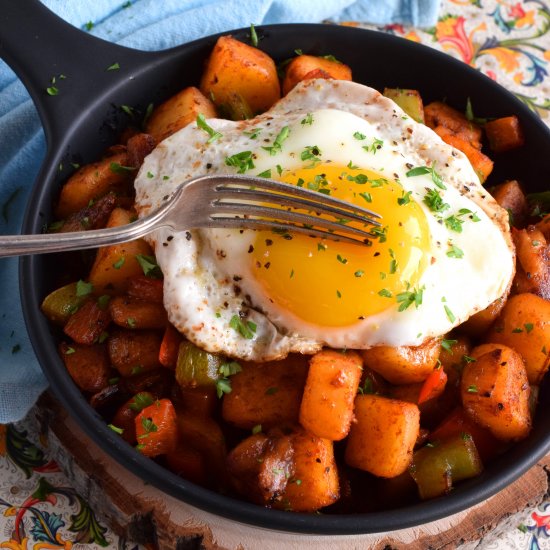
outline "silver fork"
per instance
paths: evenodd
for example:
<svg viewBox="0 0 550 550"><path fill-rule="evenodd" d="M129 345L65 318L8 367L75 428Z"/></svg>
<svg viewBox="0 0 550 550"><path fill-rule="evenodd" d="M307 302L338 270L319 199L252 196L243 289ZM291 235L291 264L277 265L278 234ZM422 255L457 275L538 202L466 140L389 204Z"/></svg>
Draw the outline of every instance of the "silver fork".
<svg viewBox="0 0 550 550"><path fill-rule="evenodd" d="M125 226L76 232L29 235L0 236L0 257L79 250L127 242L144 236L159 228L167 227L177 231L199 228L223 228L268 229L283 233L292 232L304 233L312 236L347 242L366 244L376 235L370 231L346 225L349 221L359 222L366 226L380 226L380 216L376 213L322 193L267 179L240 175L213 175L193 178L181 184L159 209L148 215ZM304 210L315 214L306 214L292 209ZM334 220L318 217L329 214Z"/></svg>

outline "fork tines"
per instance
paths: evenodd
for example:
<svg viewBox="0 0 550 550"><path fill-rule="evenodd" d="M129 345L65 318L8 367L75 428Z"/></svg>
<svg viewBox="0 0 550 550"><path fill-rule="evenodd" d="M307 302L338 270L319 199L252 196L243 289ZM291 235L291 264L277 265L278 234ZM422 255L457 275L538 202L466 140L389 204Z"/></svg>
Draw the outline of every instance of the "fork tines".
<svg viewBox="0 0 550 550"><path fill-rule="evenodd" d="M381 216L375 212L319 192L268 179L245 176L233 176L231 181L223 180L212 185L211 202L213 211L210 217L214 226L255 228L260 229L273 229L279 232L293 231L308 234L312 236L357 243L369 243L377 235L368 230L357 227L357 221L365 227L370 226L379 227ZM355 226L348 226L349 222L355 222Z"/></svg>

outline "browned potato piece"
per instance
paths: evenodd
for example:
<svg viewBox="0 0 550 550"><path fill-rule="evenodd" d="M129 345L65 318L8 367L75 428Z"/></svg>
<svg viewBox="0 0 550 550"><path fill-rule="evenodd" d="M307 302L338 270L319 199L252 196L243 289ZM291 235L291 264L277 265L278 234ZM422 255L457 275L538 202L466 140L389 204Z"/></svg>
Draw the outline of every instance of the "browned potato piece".
<svg viewBox="0 0 550 550"><path fill-rule="evenodd" d="M469 363L464 367L461 385L462 400L464 408L469 417L482 426L488 428L497 439L508 441L518 440L527 436L531 427L529 404L530 389L524 364L520 355L514 350L502 344L484 344L473 349L471 353L475 361Z"/></svg>
<svg viewBox="0 0 550 550"><path fill-rule="evenodd" d="M471 346L469 338L463 335L457 335L451 334L446 337L448 349L445 349L442 345L439 357L441 364L446 371L451 368L462 368L463 356L470 356Z"/></svg>
<svg viewBox="0 0 550 550"><path fill-rule="evenodd" d="M136 373L154 369L160 366L158 358L161 341L161 337L158 333L150 331L133 331L120 329L113 332L108 340L108 347L111 364L119 371L122 376L129 376Z"/></svg>
<svg viewBox="0 0 550 550"><path fill-rule="evenodd" d="M178 430L181 441L200 453L207 466L207 471L220 482L224 477L227 452L223 433L218 423L214 420L206 416L185 413L177 415L177 420Z"/></svg>
<svg viewBox="0 0 550 550"><path fill-rule="evenodd" d="M127 296L118 296L112 298L109 303L109 310L112 320L118 325L125 328L136 329L164 329L167 324L167 314L162 304L150 302Z"/></svg>
<svg viewBox="0 0 550 550"><path fill-rule="evenodd" d="M474 148L481 149L481 143L482 131L479 125L473 122L468 120L464 114L443 102L436 101L429 104L424 107L425 122L427 126L433 129L437 127L444 127L454 134L471 143Z"/></svg>
<svg viewBox="0 0 550 550"><path fill-rule="evenodd" d="M473 337L479 336L489 329L504 307L506 303L508 292L508 290L504 296L500 297L483 310L475 314L460 326L460 330Z"/></svg>
<svg viewBox="0 0 550 550"><path fill-rule="evenodd" d="M515 292L519 293L530 292L548 300L550 299L550 248L544 235L536 226L530 225L526 229L518 230L514 230L512 234L514 242L516 246L517 258L517 271L513 286Z"/></svg>
<svg viewBox="0 0 550 550"><path fill-rule="evenodd" d="M125 151L105 158L98 162L86 165L79 169L62 187L55 214L58 219L63 219L88 206L90 202L112 191L120 191L126 188L133 174L133 170L125 170L119 167L128 167L128 157Z"/></svg>
<svg viewBox="0 0 550 550"><path fill-rule="evenodd" d="M349 431L353 415L354 400L357 392L362 372L362 359L357 353L351 352L344 353L328 349L320 352L312 357L300 409L300 422L302 426L317 436L329 439L334 441L343 439Z"/></svg>
<svg viewBox="0 0 550 550"><path fill-rule="evenodd" d="M308 78L318 77L319 73L313 72L320 70L327 74L326 78L331 78L339 80L352 80L352 70L346 65L337 61L325 58L308 55L300 55L295 58L287 65L283 85L283 95L285 95L299 82Z"/></svg>
<svg viewBox="0 0 550 550"><path fill-rule="evenodd" d="M131 242L99 248L88 280L94 285L95 293L123 293L127 288L129 279L144 274L142 269L135 256L142 255L149 256L153 254L149 245L142 238ZM132 212L121 208L115 208L112 212L106 227L115 227L128 224L132 219Z"/></svg>
<svg viewBox="0 0 550 550"><path fill-rule="evenodd" d="M231 377L232 391L224 396L222 408L222 415L224 420L240 428L250 429L259 424L265 429L284 423L297 421L308 368L307 358L299 355L290 355L285 360L262 363L252 363L242 364L242 371Z"/></svg>
<svg viewBox="0 0 550 550"><path fill-rule="evenodd" d="M528 213L528 206L526 198L517 180L509 180L491 189L491 193L493 197L498 203L502 207L508 211L511 219L511 225L518 227L523 227Z"/></svg>
<svg viewBox="0 0 550 550"><path fill-rule="evenodd" d="M357 395L355 402L355 410L356 422L352 426L347 442L345 453L345 460L348 465L367 471L377 476L388 478L395 477L406 471L412 459L413 448L419 435L420 412L416 404L387 398L373 394Z"/></svg>
<svg viewBox="0 0 550 550"><path fill-rule="evenodd" d="M280 500L275 503L274 507L299 512L312 512L336 502L339 497L339 481L337 467L335 462L332 441L318 437L304 430L298 430L290 435L293 452L293 475L289 478L284 492Z"/></svg>
<svg viewBox="0 0 550 550"><path fill-rule="evenodd" d="M440 338L433 338L418 346L403 346L397 347L381 346L375 347L362 351L363 358L367 366L380 374L387 380L393 384L409 384L423 381L433 370L437 364L440 348Z"/></svg>
<svg viewBox="0 0 550 550"><path fill-rule="evenodd" d="M424 123L424 111L423 102L419 91L410 89L390 88L385 88L383 95L391 99L412 118L417 122Z"/></svg>
<svg viewBox="0 0 550 550"><path fill-rule="evenodd" d="M67 369L70 375L79 388L84 391L91 392L97 392L108 385L109 374L111 371L107 351L105 346L100 344L90 346L73 343L69 344L62 342L59 347L60 354Z"/></svg>
<svg viewBox="0 0 550 550"><path fill-rule="evenodd" d="M211 118L216 117L216 110L214 104L195 87L188 87L173 96L153 110L152 114L147 123L146 128L147 133L151 134L156 142L158 143L195 120L199 114L203 114L205 118Z"/></svg>
<svg viewBox="0 0 550 550"><path fill-rule="evenodd" d="M230 36L224 36L219 38L209 59L201 80L200 89L205 96L211 97L216 106L228 106L235 103L235 98L245 102L253 114L267 111L280 97L280 86L275 63L269 56L260 50L234 39Z"/></svg>
<svg viewBox="0 0 550 550"><path fill-rule="evenodd" d="M492 328L486 336L486 342L503 344L517 351L525 362L529 384L539 385L544 375L550 366L550 302L533 294L526 293L516 295L511 297Z"/></svg>

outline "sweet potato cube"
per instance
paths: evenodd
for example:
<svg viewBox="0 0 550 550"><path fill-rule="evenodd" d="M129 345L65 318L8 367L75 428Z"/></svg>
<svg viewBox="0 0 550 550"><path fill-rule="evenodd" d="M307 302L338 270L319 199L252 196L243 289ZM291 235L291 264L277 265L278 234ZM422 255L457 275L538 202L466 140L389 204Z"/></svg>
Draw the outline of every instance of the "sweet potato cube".
<svg viewBox="0 0 550 550"><path fill-rule="evenodd" d="M109 303L109 311L114 322L121 327L133 329L165 329L167 322L167 314L162 304L150 302L127 296L116 296L111 299Z"/></svg>
<svg viewBox="0 0 550 550"><path fill-rule="evenodd" d="M349 431L353 415L354 400L357 392L362 372L362 359L357 353L351 352L342 353L334 350L326 349L313 356L311 360L300 409L300 422L303 427L319 437L327 438L334 441L343 439Z"/></svg>
<svg viewBox="0 0 550 550"><path fill-rule="evenodd" d="M505 441L513 441L525 438L529 433L531 426L531 419L529 407L530 388L522 358L516 351L502 344L484 344L472 349L472 357L476 360L465 365L461 382L461 392L464 409L472 420L489 429L496 438Z"/></svg>
<svg viewBox="0 0 550 550"><path fill-rule="evenodd" d="M136 417L135 422L136 435L138 443L138 450L146 456L153 457L169 453L174 451L178 443L178 431L176 413L173 405L169 399L161 399L144 408Z"/></svg>
<svg viewBox="0 0 550 550"><path fill-rule="evenodd" d="M356 423L353 424L348 437L345 453L345 460L348 465L367 471L377 476L389 478L402 474L408 467L411 461L414 446L419 434L420 411L415 404L383 397L371 394L357 396L355 403Z"/></svg>
<svg viewBox="0 0 550 550"><path fill-rule="evenodd" d="M466 155L479 178L481 183L485 181L492 171L493 167L493 161L488 157L477 147L471 142L463 137L469 133L456 134L442 126L437 126L434 130L446 143L456 148Z"/></svg>
<svg viewBox="0 0 550 550"><path fill-rule="evenodd" d="M242 371L231 377L232 391L224 396L222 408L222 415L225 421L244 429L250 429L259 424L265 429L284 423L297 422L308 367L306 358L298 355L291 355L284 360L257 364L253 363L242 364Z"/></svg>
<svg viewBox="0 0 550 550"><path fill-rule="evenodd" d="M285 490L280 500L273 504L275 508L291 510L297 512L313 512L336 502L340 496L338 472L334 457L333 444L330 440L318 437L304 430L299 430L290 435L293 452L293 474L288 479Z"/></svg>
<svg viewBox="0 0 550 550"><path fill-rule="evenodd" d="M90 201L94 200L112 191L120 191L127 188L133 174L133 170L126 170L120 167L133 168L128 166L128 158L126 152L121 152L96 162L83 166L63 185L55 213L57 219L63 219L75 213L89 205Z"/></svg>
<svg viewBox="0 0 550 550"><path fill-rule="evenodd" d="M498 153L505 152L520 147L524 144L524 135L518 118L514 115L510 116L504 117L485 123L485 131L491 150Z"/></svg>
<svg viewBox="0 0 550 550"><path fill-rule="evenodd" d="M509 180L491 189L491 193L493 197L499 204L503 208L509 212L511 225L518 227L524 226L528 211L528 204L524 193L518 181L516 180Z"/></svg>
<svg viewBox="0 0 550 550"><path fill-rule="evenodd" d="M479 125L467 119L464 114L450 106L442 102L436 101L425 106L424 111L426 125L434 130L438 127L446 128L451 133L470 143L477 149L481 149L481 143L482 131Z"/></svg>
<svg viewBox="0 0 550 550"><path fill-rule="evenodd" d="M401 346L397 347L383 346L374 347L363 351L362 355L366 365L371 369L381 375L392 384L410 384L424 381L436 366L440 350L440 339L433 338L418 346Z"/></svg>
<svg viewBox="0 0 550 550"><path fill-rule="evenodd" d="M99 344L91 346L75 344L76 343L69 344L62 342L59 347L61 357L71 377L80 389L87 392L96 392L108 385L110 366L107 351L105 346Z"/></svg>
<svg viewBox="0 0 550 550"><path fill-rule="evenodd" d="M90 345L96 343L109 324L111 320L110 314L106 308L101 307L95 299L90 298L74 313L70 317L65 325L64 330L65 334L70 337L76 342L81 344Z"/></svg>
<svg viewBox="0 0 550 550"><path fill-rule="evenodd" d="M280 98L280 86L275 63L269 56L260 50L237 40L229 36L222 36L218 40L212 52L201 80L200 90L205 96L211 97L216 106L227 106L235 102L235 97L241 98L254 114L266 111Z"/></svg>
<svg viewBox="0 0 550 550"><path fill-rule="evenodd" d="M163 280L149 277L144 275L140 275L129 280L127 292L129 296L150 302L161 304L163 303Z"/></svg>
<svg viewBox="0 0 550 550"><path fill-rule="evenodd" d="M188 87L176 94L154 109L146 125L146 131L153 136L154 140L158 143L176 132L190 123L195 121L199 114L203 114L205 118L211 118L216 117L216 110L212 101L203 95L200 90L195 87Z"/></svg>
<svg viewBox="0 0 550 550"><path fill-rule="evenodd" d="M89 280L94 286L97 293L121 293L127 290L129 279L143 274L143 270L135 256L152 256L152 249L142 238L130 242L104 247L99 249L90 272ZM132 223L132 212L121 208L115 208L111 214L107 227L116 227Z"/></svg>
<svg viewBox="0 0 550 550"><path fill-rule="evenodd" d="M304 80L314 78L331 78L339 80L352 80L352 73L350 67L337 61L327 58L308 55L300 55L295 58L287 65L283 85L283 95L285 95L298 83ZM321 76L318 71L322 71Z"/></svg>
<svg viewBox="0 0 550 550"><path fill-rule="evenodd" d="M526 293L512 296L508 301L494 325L485 338L487 342L503 344L513 349L519 353L525 362L529 384L539 385L550 366L550 302L534 294Z"/></svg>
<svg viewBox="0 0 550 550"><path fill-rule="evenodd" d="M151 370L159 367L159 363L158 359L161 341L161 337L157 332L151 331L135 331L120 329L113 332L108 340L108 346L110 359L113 366L119 371L122 376L129 376L136 373Z"/></svg>

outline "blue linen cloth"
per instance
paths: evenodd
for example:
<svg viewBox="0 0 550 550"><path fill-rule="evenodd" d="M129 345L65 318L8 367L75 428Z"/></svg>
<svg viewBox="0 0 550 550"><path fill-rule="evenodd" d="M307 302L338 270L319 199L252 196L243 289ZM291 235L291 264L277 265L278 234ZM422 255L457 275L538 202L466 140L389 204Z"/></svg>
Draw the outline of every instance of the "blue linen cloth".
<svg viewBox="0 0 550 550"><path fill-rule="evenodd" d="M435 24L440 0L236 0L131 0L96 0L85 2L58 0L42 0L46 6L73 25L104 39L127 46L145 50L165 49L206 35L255 24L314 22L330 19L337 22L353 20L379 24L400 23L423 27ZM45 153L45 141L38 117L26 90L10 69L0 60L0 234L15 234L20 232L22 217L31 187ZM24 326L19 298L17 267L17 259L0 259L0 424L21 419L34 403L47 384L35 357Z"/></svg>

